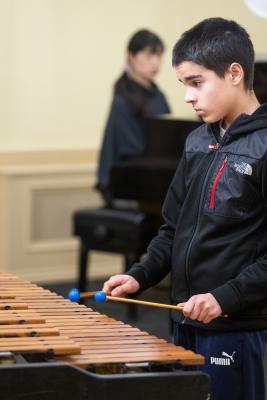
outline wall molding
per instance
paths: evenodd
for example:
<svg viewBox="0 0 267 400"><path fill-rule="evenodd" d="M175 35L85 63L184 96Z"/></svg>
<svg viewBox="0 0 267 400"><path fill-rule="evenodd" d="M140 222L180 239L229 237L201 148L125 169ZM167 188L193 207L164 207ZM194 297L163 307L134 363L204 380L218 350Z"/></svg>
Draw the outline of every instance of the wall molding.
<svg viewBox="0 0 267 400"><path fill-rule="evenodd" d="M37 283L68 281L76 281L78 269L78 252L79 246L78 239L72 236L71 221L73 211L80 208L101 206L102 201L99 195L94 189L96 170L96 151L54 151L50 152L26 152L6 154L6 159L0 165L0 189L1 193L0 206L0 216L1 220L0 233L0 270L18 275ZM96 252L92 252L90 259L90 278L97 278L107 277L112 274L122 271L123 265L122 256ZM91 160L84 163L85 157Z"/></svg>
<svg viewBox="0 0 267 400"><path fill-rule="evenodd" d="M56 164L97 163L98 155L98 150L93 148L89 148L85 149L44 149L16 150L0 150L0 165L31 165Z"/></svg>

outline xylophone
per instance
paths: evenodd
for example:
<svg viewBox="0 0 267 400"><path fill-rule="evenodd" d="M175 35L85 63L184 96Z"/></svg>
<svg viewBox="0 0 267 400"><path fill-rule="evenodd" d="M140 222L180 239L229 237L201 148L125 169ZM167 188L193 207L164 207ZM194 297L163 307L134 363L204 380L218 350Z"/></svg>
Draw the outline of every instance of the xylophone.
<svg viewBox="0 0 267 400"><path fill-rule="evenodd" d="M88 399L119 400L127 396L128 400L139 398L162 400L166 397L177 400L207 400L209 390L209 381L207 375L197 372L187 372L178 370L178 366L199 365L205 363L202 356L174 345L131 326L94 311L86 306L73 303L50 291L12 275L0 273L0 398L4 400L25 398L34 400L73 399Z"/></svg>

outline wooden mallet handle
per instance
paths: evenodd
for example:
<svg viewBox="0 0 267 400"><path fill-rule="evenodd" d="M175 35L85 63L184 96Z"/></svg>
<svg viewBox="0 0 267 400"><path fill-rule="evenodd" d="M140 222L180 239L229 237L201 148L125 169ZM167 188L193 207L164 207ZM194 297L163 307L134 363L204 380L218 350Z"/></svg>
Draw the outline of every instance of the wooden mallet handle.
<svg viewBox="0 0 267 400"><path fill-rule="evenodd" d="M154 307L169 309L177 310L178 311L182 311L182 307L168 304L158 303L154 302L137 300L133 299L116 297L110 296L107 295L106 298L107 300L111 300L117 302L133 303L134 304L149 306Z"/></svg>
<svg viewBox="0 0 267 400"><path fill-rule="evenodd" d="M104 302L108 300L116 302L120 302L136 304L148 306L161 308L168 309L172 309L178 311L182 311L183 307L182 306L178 306L167 304L153 302L137 300L134 299L115 297L107 295L104 291L90 292L85 292L81 293L76 289L72 289L69 293L69 300L78 302L81 298L87 298L94 297L95 300L99 302ZM228 315L222 315L219 317L228 317Z"/></svg>

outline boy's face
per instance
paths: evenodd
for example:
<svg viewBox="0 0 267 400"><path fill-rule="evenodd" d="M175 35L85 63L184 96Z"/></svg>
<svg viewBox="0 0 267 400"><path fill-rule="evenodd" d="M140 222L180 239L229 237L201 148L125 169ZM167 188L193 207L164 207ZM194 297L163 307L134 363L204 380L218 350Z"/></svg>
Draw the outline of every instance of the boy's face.
<svg viewBox="0 0 267 400"><path fill-rule="evenodd" d="M191 103L198 116L206 123L213 123L223 119L228 126L236 117L234 111L235 109L237 92L236 88L233 84L233 80L230 71L226 73L223 78L219 77L215 72L193 62L185 61L175 67L176 74L178 78L184 85L186 89L185 100L187 103Z"/></svg>

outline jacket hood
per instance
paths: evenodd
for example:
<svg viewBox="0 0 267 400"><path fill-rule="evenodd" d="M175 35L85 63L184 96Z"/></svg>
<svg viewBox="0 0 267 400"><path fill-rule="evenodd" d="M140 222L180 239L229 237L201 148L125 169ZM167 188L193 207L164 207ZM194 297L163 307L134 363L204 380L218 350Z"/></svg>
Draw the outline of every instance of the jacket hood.
<svg viewBox="0 0 267 400"><path fill-rule="evenodd" d="M263 103L253 114L249 115L244 113L237 117L227 131L230 137L242 134L249 134L261 129L267 128L267 103ZM219 127L219 122L210 125L213 132L218 133Z"/></svg>

